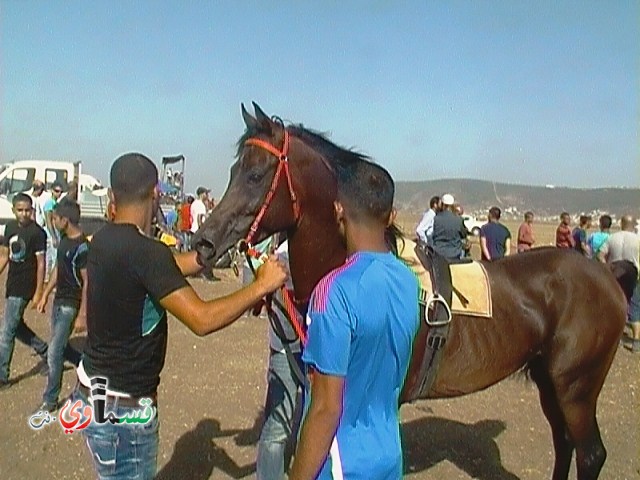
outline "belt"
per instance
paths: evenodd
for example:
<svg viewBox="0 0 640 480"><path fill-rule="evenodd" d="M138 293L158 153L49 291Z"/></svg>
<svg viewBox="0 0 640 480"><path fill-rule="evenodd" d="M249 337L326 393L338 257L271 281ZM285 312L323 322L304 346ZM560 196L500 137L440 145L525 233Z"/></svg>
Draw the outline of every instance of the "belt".
<svg viewBox="0 0 640 480"><path fill-rule="evenodd" d="M152 393L141 397L125 397L107 396L113 403L117 403L119 406L130 407L140 407L139 400L143 398L148 398L152 400L152 406L157 406L157 391ZM91 398L91 393L88 387L79 382L78 383L78 389L82 394L88 398Z"/></svg>

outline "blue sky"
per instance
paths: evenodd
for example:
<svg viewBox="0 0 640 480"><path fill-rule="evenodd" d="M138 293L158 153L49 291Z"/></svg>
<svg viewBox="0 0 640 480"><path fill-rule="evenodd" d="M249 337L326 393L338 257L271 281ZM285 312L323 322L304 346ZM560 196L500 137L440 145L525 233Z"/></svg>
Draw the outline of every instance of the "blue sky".
<svg viewBox="0 0 640 480"><path fill-rule="evenodd" d="M159 163L161 156L182 153L187 157L187 188L193 191L198 184L210 185L218 198L225 188L237 138L244 132L239 103L257 101L267 113L329 133L334 142L369 154L400 180L470 177L509 182L589 187L611 185L638 186L640 174L638 131L640 44L640 8L637 1L595 2L454 1L404 2L318 2L42 1L0 0L0 161L35 158L83 160L85 170L106 181L110 164L121 152L141 151Z"/></svg>

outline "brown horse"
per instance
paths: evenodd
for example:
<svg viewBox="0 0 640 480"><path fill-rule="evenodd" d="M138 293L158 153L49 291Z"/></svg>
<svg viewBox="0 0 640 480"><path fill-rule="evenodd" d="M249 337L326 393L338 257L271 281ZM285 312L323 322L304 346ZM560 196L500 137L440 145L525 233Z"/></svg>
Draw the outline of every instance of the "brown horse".
<svg viewBox="0 0 640 480"><path fill-rule="evenodd" d="M541 249L485 265L492 287L493 317L487 320L454 315L440 368L427 398L459 396L487 388L521 369L527 370L539 389L541 405L552 429L555 457L552 479L567 479L574 448L576 452L578 480L596 479L607 457L596 419L596 403L621 338L626 316L625 297L614 276L606 267L576 254L556 249ZM231 177L226 193L193 239L195 245L205 256L218 258L243 238L258 241L276 232L285 231L289 241L290 265L297 303L304 305L316 284L324 275L344 261L346 252L339 236L334 216L333 202L336 196L335 170L367 157L334 145L322 135L300 126L285 126L278 118L269 119L255 103L256 118L241 108L247 129L238 142L237 160L231 168ZM427 328L423 324L414 342L414 353L407 377L403 401L412 401L406 394L419 379L419 364L425 341Z"/></svg>

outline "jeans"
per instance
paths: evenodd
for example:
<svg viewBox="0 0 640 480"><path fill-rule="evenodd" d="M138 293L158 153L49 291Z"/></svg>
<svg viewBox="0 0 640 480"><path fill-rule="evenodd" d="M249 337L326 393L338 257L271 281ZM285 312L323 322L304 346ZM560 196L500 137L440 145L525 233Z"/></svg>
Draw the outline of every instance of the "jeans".
<svg viewBox="0 0 640 480"><path fill-rule="evenodd" d="M637 281L631 298L629 302L628 309L628 314L627 319L628 323L640 323L640 281Z"/></svg>
<svg viewBox="0 0 640 480"><path fill-rule="evenodd" d="M56 405L60 393L62 380L65 348L75 351L70 347L68 347L68 341L73 328L74 321L78 312L78 308L54 301L52 310L51 323L51 338L47 354L48 374L47 383L43 395L43 401L49 405ZM79 352L75 353L79 356Z"/></svg>
<svg viewBox="0 0 640 480"><path fill-rule="evenodd" d="M149 423L143 425L129 424L112 424L108 421L103 424L92 422L87 428L82 431L87 444L98 479L103 480L151 480L156 476L159 439L159 419L157 413ZM109 397L105 410L115 413L119 417L123 417L134 410L138 410L142 407L126 407L118 405L117 398ZM85 404L89 404L88 399L76 389L73 396L73 400L82 400Z"/></svg>
<svg viewBox="0 0 640 480"><path fill-rule="evenodd" d="M268 388L265 409L265 420L261 433L258 445L258 449L256 470L258 480L279 480L283 479L295 446L296 438L302 412L302 388L290 366L285 353L271 350L270 354L268 372ZM299 366L302 368L301 353L293 353Z"/></svg>
<svg viewBox="0 0 640 480"><path fill-rule="evenodd" d="M45 283L48 282L49 277L56 263L57 247L54 247L53 240L48 234L47 236L46 265L45 274Z"/></svg>
<svg viewBox="0 0 640 480"><path fill-rule="evenodd" d="M10 374L10 365L14 349L16 338L28 346L34 349L38 355L44 357L47 351L47 344L34 333L24 322L23 315L29 300L18 297L8 297L5 301L5 308L4 321L0 329L0 381L7 382Z"/></svg>

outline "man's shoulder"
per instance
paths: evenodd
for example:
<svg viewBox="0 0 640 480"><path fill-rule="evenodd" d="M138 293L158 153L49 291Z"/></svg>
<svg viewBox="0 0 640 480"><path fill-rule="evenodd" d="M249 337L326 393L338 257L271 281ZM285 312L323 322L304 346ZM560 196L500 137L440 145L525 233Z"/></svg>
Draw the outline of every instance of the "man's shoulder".
<svg viewBox="0 0 640 480"><path fill-rule="evenodd" d="M34 221L31 221L27 226L23 227L26 234L31 235L42 235L46 236L46 233L44 229Z"/></svg>

